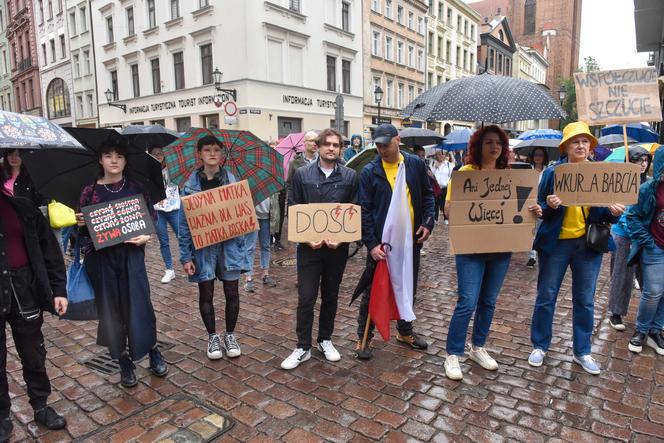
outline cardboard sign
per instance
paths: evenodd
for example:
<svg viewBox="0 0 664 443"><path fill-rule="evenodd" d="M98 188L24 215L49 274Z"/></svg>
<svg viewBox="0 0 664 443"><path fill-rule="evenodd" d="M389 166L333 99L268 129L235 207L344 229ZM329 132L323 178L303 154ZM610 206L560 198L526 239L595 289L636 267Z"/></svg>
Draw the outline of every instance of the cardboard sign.
<svg viewBox="0 0 664 443"><path fill-rule="evenodd" d="M182 197L182 205L195 249L200 249L204 247L225 241L255 231L259 229L254 205L248 182L244 180L238 182Z"/></svg>
<svg viewBox="0 0 664 443"><path fill-rule="evenodd" d="M346 243L361 240L361 206L347 203L318 203L316 204L305 204L290 206L288 213L288 241L301 243L308 242L317 243L325 239L335 242Z"/></svg>
<svg viewBox="0 0 664 443"><path fill-rule="evenodd" d="M532 249L532 244L537 218L526 208L536 203L538 180L538 173L533 170L508 170L456 171L452 174L450 210L450 231L451 253L458 254L528 251Z"/></svg>
<svg viewBox="0 0 664 443"><path fill-rule="evenodd" d="M554 194L560 198L564 206L594 206L605 207L617 203L628 205L635 204L638 199L638 193L640 185L640 165L630 163L585 162L561 164L555 168L554 183Z"/></svg>
<svg viewBox="0 0 664 443"><path fill-rule="evenodd" d="M662 121L657 80L657 73L654 67L632 69L578 73L573 74L575 78L578 119L592 125L649 121Z"/></svg>
<svg viewBox="0 0 664 443"><path fill-rule="evenodd" d="M96 250L119 244L137 236L151 234L155 232L153 221L143 196L141 194L120 199L88 206L81 208L85 222Z"/></svg>

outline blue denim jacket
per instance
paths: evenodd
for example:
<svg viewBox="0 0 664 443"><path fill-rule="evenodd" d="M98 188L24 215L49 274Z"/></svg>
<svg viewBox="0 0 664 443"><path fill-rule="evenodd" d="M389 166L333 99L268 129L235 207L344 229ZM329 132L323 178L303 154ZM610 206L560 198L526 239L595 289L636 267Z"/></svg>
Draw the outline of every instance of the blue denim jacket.
<svg viewBox="0 0 664 443"><path fill-rule="evenodd" d="M234 271L247 272L252 268L246 245L246 236L235 237L219 244L212 245L196 250L194 246L184 212L184 208L182 206L179 211L180 228L178 237L180 253L180 260L183 264L194 260L196 268L196 273L188 278L190 282L200 282L212 280L216 277L221 279L220 271ZM202 169L197 169L191 175L182 189L182 195L190 195L202 191L199 174ZM223 251L223 269L217 269L216 256ZM230 171L226 170L229 184L238 181Z"/></svg>

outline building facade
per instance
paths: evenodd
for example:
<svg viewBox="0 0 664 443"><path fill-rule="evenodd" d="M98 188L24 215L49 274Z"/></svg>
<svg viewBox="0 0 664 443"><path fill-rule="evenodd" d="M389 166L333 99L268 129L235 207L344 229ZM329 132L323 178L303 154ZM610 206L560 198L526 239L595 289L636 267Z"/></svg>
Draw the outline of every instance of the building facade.
<svg viewBox="0 0 664 443"><path fill-rule="evenodd" d="M545 57L536 49L523 46L517 44L517 50L514 65L514 76L518 78L530 81L537 84L546 85L546 80L547 72L549 64ZM548 120L530 120L526 121L520 121L515 123L517 131L523 131L541 128L548 128Z"/></svg>
<svg viewBox="0 0 664 443"><path fill-rule="evenodd" d="M343 99L343 130L348 134L360 132L362 127L362 13L360 0L275 0L255 1L233 0L170 0L166 2L151 0L130 0L119 2L91 0L91 11L99 108L100 126L117 126L135 123L158 123L179 131L185 131L191 127L212 127L249 130L264 140L276 139L289 133L332 126L338 95ZM235 90L236 99L229 93L220 93L221 99L216 99L215 74L217 68L222 74L220 85L225 90ZM107 94L111 97L114 106L107 104Z"/></svg>
<svg viewBox="0 0 664 443"><path fill-rule="evenodd" d="M65 16L64 0L33 0L35 26L37 34L38 58L42 103L45 117L62 126L73 126L75 122L74 111L72 107L72 67L70 62L69 41Z"/></svg>
<svg viewBox="0 0 664 443"><path fill-rule="evenodd" d="M41 98L41 92L35 31L33 7L32 0L7 0L6 6L7 24L7 37L11 67L11 80L13 91L14 111L34 115L44 115Z"/></svg>
<svg viewBox="0 0 664 443"><path fill-rule="evenodd" d="M11 76L10 52L6 33L7 29L7 11L6 0L0 0L0 109L8 111L12 111L14 110Z"/></svg>
<svg viewBox="0 0 664 443"><path fill-rule="evenodd" d="M88 5L88 0L65 0L65 20L67 27L67 34L69 38L71 85L71 102L72 114L75 120L75 127L96 127L98 123L95 56L90 20L90 9Z"/></svg>
<svg viewBox="0 0 664 443"><path fill-rule="evenodd" d="M514 73L514 61L517 51L517 47L511 32L508 20L505 16L497 16L491 19L485 19L480 26L480 44L478 47L478 54L480 66L480 72L487 72L491 74L512 77Z"/></svg>
<svg viewBox="0 0 664 443"><path fill-rule="evenodd" d="M369 129L379 123L391 123L400 128L403 122L401 110L416 97L424 91L427 59L426 44L428 0L369 0L363 2L364 79L363 83L365 135L369 136ZM376 101L375 91L378 86L384 92L379 105Z"/></svg>

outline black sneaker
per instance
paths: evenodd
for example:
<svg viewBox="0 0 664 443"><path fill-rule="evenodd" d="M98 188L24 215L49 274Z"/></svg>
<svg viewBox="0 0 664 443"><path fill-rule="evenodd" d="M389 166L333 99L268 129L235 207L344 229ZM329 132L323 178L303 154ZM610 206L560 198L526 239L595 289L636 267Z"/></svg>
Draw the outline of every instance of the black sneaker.
<svg viewBox="0 0 664 443"><path fill-rule="evenodd" d="M529 258L526 264L526 267L530 268L534 268L535 264L537 263L536 259L532 258Z"/></svg>
<svg viewBox="0 0 664 443"><path fill-rule="evenodd" d="M628 345L628 349L632 352L638 353L642 352L643 344L646 340L646 334L636 331L630 340Z"/></svg>
<svg viewBox="0 0 664 443"><path fill-rule="evenodd" d="M664 336L660 333L648 333L646 341L646 345L650 347L655 350L658 355L664 355Z"/></svg>
<svg viewBox="0 0 664 443"><path fill-rule="evenodd" d="M13 424L10 418L7 417L0 420L0 443L7 443L10 439L11 434L13 429Z"/></svg>
<svg viewBox="0 0 664 443"><path fill-rule="evenodd" d="M402 335L399 333L397 333L396 340L402 343L409 345L414 349L423 350L427 349L428 345L426 341L414 333L412 333L409 335Z"/></svg>
<svg viewBox="0 0 664 443"><path fill-rule="evenodd" d="M63 429L66 425L66 420L60 415L52 408L49 405L34 412L34 418L37 423L42 425L46 427L51 430L56 430Z"/></svg>
<svg viewBox="0 0 664 443"><path fill-rule="evenodd" d="M168 367L162 356L157 346L150 351L149 355L149 359L150 363L149 366L152 373L156 376L161 377L165 376L168 372Z"/></svg>
<svg viewBox="0 0 664 443"><path fill-rule="evenodd" d="M610 316L609 320L610 326L614 329L618 331L624 331L626 328L624 324L620 315L614 314Z"/></svg>
<svg viewBox="0 0 664 443"><path fill-rule="evenodd" d="M119 362L121 373L121 386L128 388L134 387L138 384L134 369L136 368L134 364L127 353L125 353L120 357Z"/></svg>

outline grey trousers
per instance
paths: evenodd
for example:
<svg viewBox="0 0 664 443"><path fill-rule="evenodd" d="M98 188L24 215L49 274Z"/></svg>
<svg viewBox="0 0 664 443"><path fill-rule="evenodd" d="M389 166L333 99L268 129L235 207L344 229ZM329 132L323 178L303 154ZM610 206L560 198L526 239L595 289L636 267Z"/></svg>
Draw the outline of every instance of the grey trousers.
<svg viewBox="0 0 664 443"><path fill-rule="evenodd" d="M634 266L627 266L628 257L630 252L631 240L628 238L614 234L613 236L616 246L616 250L612 253L611 262L611 269L612 269L609 294L609 302L608 309L611 314L623 316L627 314L632 292L635 272Z"/></svg>

